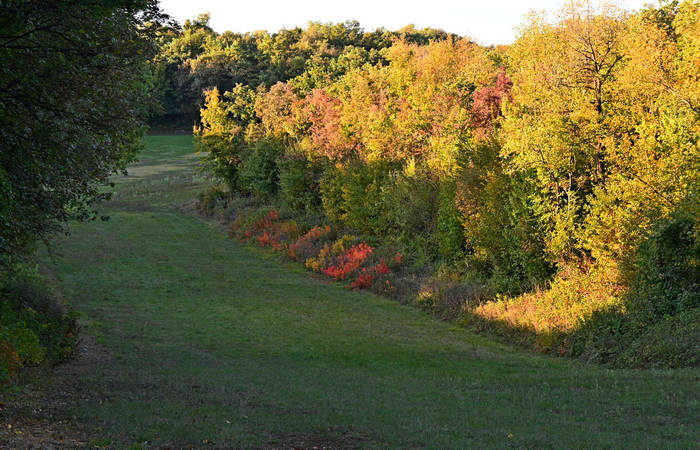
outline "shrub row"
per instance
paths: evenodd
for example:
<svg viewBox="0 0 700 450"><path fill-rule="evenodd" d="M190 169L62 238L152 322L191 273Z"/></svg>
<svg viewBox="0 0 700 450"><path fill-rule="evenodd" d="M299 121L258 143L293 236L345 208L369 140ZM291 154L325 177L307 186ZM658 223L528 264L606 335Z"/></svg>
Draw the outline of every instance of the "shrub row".
<svg viewBox="0 0 700 450"><path fill-rule="evenodd" d="M340 238L330 225L313 227L303 233L296 220L280 220L280 213L274 208L261 208L246 214L241 214L229 225L229 234L245 242L264 248L268 248L281 253L292 260L302 263L307 268L327 276L337 281L343 281L351 288L357 290L370 288L377 284L390 285L388 277L391 271L399 267L402 261L401 253L397 252L391 257L380 256L369 244L351 235L345 235Z"/></svg>

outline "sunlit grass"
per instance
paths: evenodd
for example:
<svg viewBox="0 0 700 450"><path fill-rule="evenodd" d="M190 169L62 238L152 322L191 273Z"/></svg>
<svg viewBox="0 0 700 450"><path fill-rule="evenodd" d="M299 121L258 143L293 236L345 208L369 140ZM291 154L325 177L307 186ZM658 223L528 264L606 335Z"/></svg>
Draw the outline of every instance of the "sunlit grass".
<svg viewBox="0 0 700 450"><path fill-rule="evenodd" d="M192 136L174 135L176 136L145 136L144 144L148 150L140 155L139 162L128 169L128 175L114 177L113 201L111 208L117 205L138 205L142 208L164 207L168 208L178 203L195 199L207 182L207 176L197 169L201 156L193 152L194 141Z"/></svg>

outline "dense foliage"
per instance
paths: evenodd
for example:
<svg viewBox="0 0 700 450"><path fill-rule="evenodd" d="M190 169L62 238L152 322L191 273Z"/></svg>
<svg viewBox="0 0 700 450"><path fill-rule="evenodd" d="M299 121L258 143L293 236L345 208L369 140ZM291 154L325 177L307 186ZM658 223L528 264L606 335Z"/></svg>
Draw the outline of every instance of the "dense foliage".
<svg viewBox="0 0 700 450"><path fill-rule="evenodd" d="M406 34L385 36L380 46L364 47L347 40L319 64L315 58L297 51L309 35L323 36L324 48L332 48L331 39L317 30L344 30L359 39L369 36L349 24L296 30L294 45L277 49L278 65L265 60L256 85L241 79L208 92L197 134L213 173L236 191L281 204L289 216L315 217L343 233L359 234L402 250L412 262L413 279L429 272L472 287L473 298L435 294L436 290L421 281L412 290L420 304L444 301L471 323L505 324L542 350L624 365L697 365L697 330L698 304L698 187L700 183L700 6L696 1L669 2L631 14L611 6L593 8L589 2L569 2L554 22L535 13L527 18L515 43L507 48L484 48L466 39L436 34L439 39L414 40ZM667 356L651 348L631 354L626 345L658 345L639 336L653 334L655 324L685 335L680 348L669 347ZM366 55L360 63L346 64L350 55ZM297 67L292 62L300 55L308 62ZM623 325L608 328L612 316ZM285 75L271 78L272 66ZM694 353L696 358L676 358Z"/></svg>

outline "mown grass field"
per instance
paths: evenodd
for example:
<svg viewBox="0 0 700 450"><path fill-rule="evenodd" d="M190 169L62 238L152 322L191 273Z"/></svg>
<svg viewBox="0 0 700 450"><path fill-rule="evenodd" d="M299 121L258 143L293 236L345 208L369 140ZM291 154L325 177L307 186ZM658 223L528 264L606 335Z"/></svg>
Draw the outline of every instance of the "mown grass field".
<svg viewBox="0 0 700 450"><path fill-rule="evenodd" d="M609 370L519 351L493 343L460 328L438 321L415 309L370 294L355 292L315 277L228 238L215 227L177 207L194 198L206 180L196 172L191 136L150 136L140 163L130 169L130 176L117 179L115 199L102 209L111 219L73 226L71 236L56 243L57 259L46 262L61 292L81 314L81 324L112 354L76 380L92 394L65 413L83 421L96 421L102 430L93 443L107 445L248 447L415 448L518 447L623 447L684 448L696 446L700 438L697 370L663 371Z"/></svg>

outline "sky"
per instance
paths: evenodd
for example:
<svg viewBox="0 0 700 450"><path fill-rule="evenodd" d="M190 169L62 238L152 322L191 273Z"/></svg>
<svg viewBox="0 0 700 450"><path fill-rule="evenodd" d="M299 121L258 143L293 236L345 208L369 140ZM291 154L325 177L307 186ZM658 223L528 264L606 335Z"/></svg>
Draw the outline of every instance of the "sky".
<svg viewBox="0 0 700 450"><path fill-rule="evenodd" d="M397 30L408 24L414 24L418 28L430 27L437 28L463 36L468 36L483 45L510 44L516 38L516 27L522 23L524 15L531 10L555 12L562 6L564 0L345 0L341 1L327 0L265 0L261 1L211 0L160 0L162 9L180 22L206 12L211 12L210 26L218 32L230 31L241 32L264 30L275 32L282 28L305 27L309 21L332 22L336 23L348 20L358 20L363 28L368 31L381 27L391 30ZM654 0L624 0L616 2L628 10L635 10Z"/></svg>

